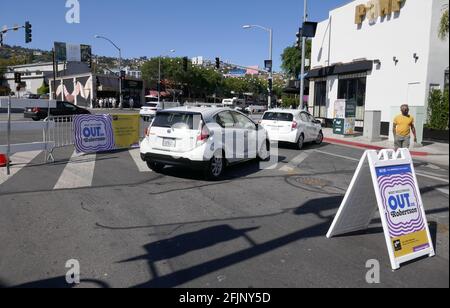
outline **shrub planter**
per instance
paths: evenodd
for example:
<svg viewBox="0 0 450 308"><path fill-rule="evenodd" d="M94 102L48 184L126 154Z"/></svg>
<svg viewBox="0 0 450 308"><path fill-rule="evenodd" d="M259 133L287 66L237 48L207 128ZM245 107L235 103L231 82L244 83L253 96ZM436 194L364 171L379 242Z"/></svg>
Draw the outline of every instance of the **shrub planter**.
<svg viewBox="0 0 450 308"><path fill-rule="evenodd" d="M424 140L443 142L448 143L449 143L449 130L439 130L428 128L424 128L424 136L423 134Z"/></svg>

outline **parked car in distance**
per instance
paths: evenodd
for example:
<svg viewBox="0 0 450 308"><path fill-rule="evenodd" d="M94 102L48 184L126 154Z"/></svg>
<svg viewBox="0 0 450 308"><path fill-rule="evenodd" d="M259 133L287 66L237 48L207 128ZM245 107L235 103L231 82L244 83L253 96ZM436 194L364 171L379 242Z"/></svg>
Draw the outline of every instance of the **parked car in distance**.
<svg viewBox="0 0 450 308"><path fill-rule="evenodd" d="M201 170L205 173L206 178L213 180L219 179L228 165L258 158L264 161L270 157L270 143L265 129L241 113L227 108L180 107L168 110L158 111L152 123L146 131L146 136L140 145L141 157L154 172L161 172L166 165L177 166L183 166Z"/></svg>
<svg viewBox="0 0 450 308"><path fill-rule="evenodd" d="M250 105L250 106L246 108L247 112L252 113L261 113L266 111L267 110L267 106L254 105Z"/></svg>
<svg viewBox="0 0 450 308"><path fill-rule="evenodd" d="M48 94L43 94L39 96L39 99L49 100L50 99L50 95Z"/></svg>
<svg viewBox="0 0 450 308"><path fill-rule="evenodd" d="M77 106L73 104L68 102L58 101L56 108L50 108L50 116L68 116L86 114L92 114L88 110ZM45 120L48 116L48 108L27 107L29 108L25 108L24 115L25 118L29 118L35 121Z"/></svg>
<svg viewBox="0 0 450 308"><path fill-rule="evenodd" d="M321 144L324 138L321 123L308 113L304 111L283 109L275 109L265 112L260 123L267 131L271 141L283 142L295 144L298 149L302 149L305 143L310 142L314 142L317 144Z"/></svg>
<svg viewBox="0 0 450 308"><path fill-rule="evenodd" d="M140 110L140 116L145 120L147 121L155 117L156 114L158 110L162 110L180 107L180 103L178 102L146 102L142 108Z"/></svg>
<svg viewBox="0 0 450 308"><path fill-rule="evenodd" d="M30 93L25 93L22 97L22 98L27 99L39 99L39 95Z"/></svg>

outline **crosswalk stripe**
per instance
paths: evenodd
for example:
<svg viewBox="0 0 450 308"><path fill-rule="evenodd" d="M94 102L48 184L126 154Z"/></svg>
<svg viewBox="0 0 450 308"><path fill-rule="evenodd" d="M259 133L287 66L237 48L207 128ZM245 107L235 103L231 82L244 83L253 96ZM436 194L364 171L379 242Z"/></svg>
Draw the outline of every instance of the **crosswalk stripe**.
<svg viewBox="0 0 450 308"><path fill-rule="evenodd" d="M60 189L69 189L74 188L91 187L93 178L96 160L96 154L82 155L77 154L75 151L70 160L64 169L56 184L54 188L55 190Z"/></svg>
<svg viewBox="0 0 450 308"><path fill-rule="evenodd" d="M129 152L139 171L140 172L151 172L151 171L147 165L146 162L142 161L141 157L140 156L140 150L138 149L130 149Z"/></svg>
<svg viewBox="0 0 450 308"><path fill-rule="evenodd" d="M10 159L12 164L10 168L10 175L9 177L6 173L6 167L1 169L5 169L4 170L0 170L0 185L7 181L10 178L16 174L23 168L36 158L43 151L35 151L31 152L15 153Z"/></svg>
<svg viewBox="0 0 450 308"><path fill-rule="evenodd" d="M287 172L292 172L302 163L308 158L311 153L310 151L303 151L302 153L295 157L290 161L289 161L288 165L284 166L281 169L280 167L280 171Z"/></svg>

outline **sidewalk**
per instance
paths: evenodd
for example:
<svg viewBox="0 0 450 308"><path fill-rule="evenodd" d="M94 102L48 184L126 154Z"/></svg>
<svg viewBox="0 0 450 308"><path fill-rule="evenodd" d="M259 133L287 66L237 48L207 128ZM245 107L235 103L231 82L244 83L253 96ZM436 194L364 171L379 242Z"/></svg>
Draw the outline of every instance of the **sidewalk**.
<svg viewBox="0 0 450 308"><path fill-rule="evenodd" d="M329 143L371 150L391 149L394 148L393 142L389 141L387 137L382 137L382 140L378 142L372 142L360 135L353 137L344 137L333 134L333 130L330 128L324 128L323 130L325 139L323 140ZM449 144L443 143L437 143L427 142L422 146L415 145L415 146L411 148L411 153L414 158L423 161L430 163L448 167L449 165Z"/></svg>

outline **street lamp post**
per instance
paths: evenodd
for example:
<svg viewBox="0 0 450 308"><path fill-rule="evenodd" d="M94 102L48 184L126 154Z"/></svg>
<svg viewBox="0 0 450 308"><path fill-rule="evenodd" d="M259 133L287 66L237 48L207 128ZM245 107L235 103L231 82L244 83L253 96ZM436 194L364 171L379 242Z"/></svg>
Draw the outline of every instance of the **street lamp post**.
<svg viewBox="0 0 450 308"><path fill-rule="evenodd" d="M95 35L95 38L99 39L103 39L109 42L110 43L118 50L119 54L119 101L120 109L124 108L123 107L123 102L122 83L122 78L121 74L122 70L122 53L121 48L118 47L113 41L106 37L98 35Z"/></svg>
<svg viewBox="0 0 450 308"><path fill-rule="evenodd" d="M272 64L270 68L269 69L269 91L268 104L269 110L272 106L272 93L273 87L272 89L273 81L273 30L274 29L265 27L258 25L244 25L243 28L244 29L258 28L263 30L269 33L269 59Z"/></svg>
<svg viewBox="0 0 450 308"><path fill-rule="evenodd" d="M161 89L161 64L163 56L164 55L160 55L159 58L158 76L158 103L160 103ZM166 55L170 53L175 53L175 50L173 49L166 53Z"/></svg>
<svg viewBox="0 0 450 308"><path fill-rule="evenodd" d="M299 109L303 109L304 100L305 84L304 76L305 74L305 67L306 47L306 37L302 37L302 54L301 65L300 86L300 100ZM303 18L304 22L308 21L307 4L307 0L304 0L304 14Z"/></svg>

